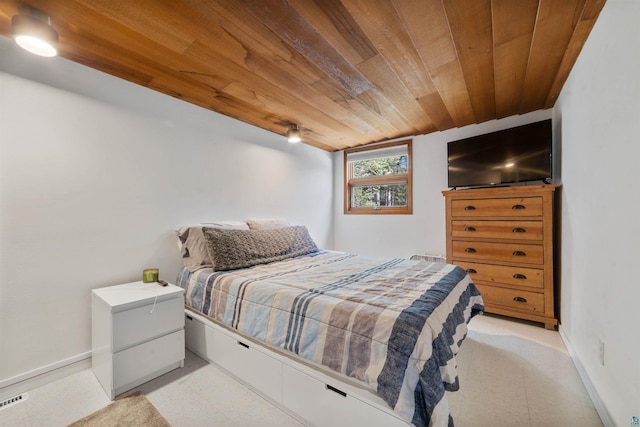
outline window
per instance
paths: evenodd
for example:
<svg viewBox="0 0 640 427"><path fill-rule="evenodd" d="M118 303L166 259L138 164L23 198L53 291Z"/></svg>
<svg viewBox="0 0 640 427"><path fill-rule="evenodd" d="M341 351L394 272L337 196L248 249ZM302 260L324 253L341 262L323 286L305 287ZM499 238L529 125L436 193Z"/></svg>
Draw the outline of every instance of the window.
<svg viewBox="0 0 640 427"><path fill-rule="evenodd" d="M397 142L346 150L344 159L345 195L345 214L412 214L412 194L411 139Z"/></svg>

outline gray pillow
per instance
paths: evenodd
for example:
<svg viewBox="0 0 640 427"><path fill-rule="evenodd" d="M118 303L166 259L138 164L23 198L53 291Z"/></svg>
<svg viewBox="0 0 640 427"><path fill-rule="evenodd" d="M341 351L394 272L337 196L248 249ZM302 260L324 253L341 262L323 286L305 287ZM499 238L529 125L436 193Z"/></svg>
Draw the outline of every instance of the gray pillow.
<svg viewBox="0 0 640 427"><path fill-rule="evenodd" d="M215 228L236 229L249 230L248 226L245 222L231 221L219 222L205 223L195 226L185 226L177 230L178 244L184 265L189 271L194 272L203 268L213 268L207 249L207 244L203 232L204 228Z"/></svg>
<svg viewBox="0 0 640 427"><path fill-rule="evenodd" d="M300 256L319 251L305 226L293 226L273 229L257 230L250 230L204 229L204 235L207 242L207 249L215 270L220 271L244 268Z"/></svg>

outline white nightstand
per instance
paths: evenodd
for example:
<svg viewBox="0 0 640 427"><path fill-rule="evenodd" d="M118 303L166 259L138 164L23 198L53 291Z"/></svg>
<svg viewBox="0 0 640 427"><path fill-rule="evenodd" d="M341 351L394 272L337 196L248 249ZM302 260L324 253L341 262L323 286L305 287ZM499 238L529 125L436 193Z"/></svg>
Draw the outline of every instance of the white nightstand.
<svg viewBox="0 0 640 427"><path fill-rule="evenodd" d="M184 318L184 290L174 285L162 286L157 283L134 282L126 284L96 289L92 290L92 369L109 397L113 400L115 396L172 370L184 366L185 351Z"/></svg>

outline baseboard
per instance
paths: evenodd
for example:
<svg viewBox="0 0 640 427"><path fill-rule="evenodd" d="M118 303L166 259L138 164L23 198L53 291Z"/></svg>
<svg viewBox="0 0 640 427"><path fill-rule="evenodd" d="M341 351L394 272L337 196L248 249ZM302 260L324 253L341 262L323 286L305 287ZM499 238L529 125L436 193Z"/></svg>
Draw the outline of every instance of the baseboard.
<svg viewBox="0 0 640 427"><path fill-rule="evenodd" d="M587 391L602 422L605 427L616 427L612 420L606 407L602 401L597 391L593 385L587 373L578 356L564 332L562 325L559 325L558 330L561 337L577 370L580 377Z"/></svg>
<svg viewBox="0 0 640 427"><path fill-rule="evenodd" d="M91 351L89 351L24 373L10 378L6 379L0 381L0 401L28 391L86 369L91 368Z"/></svg>

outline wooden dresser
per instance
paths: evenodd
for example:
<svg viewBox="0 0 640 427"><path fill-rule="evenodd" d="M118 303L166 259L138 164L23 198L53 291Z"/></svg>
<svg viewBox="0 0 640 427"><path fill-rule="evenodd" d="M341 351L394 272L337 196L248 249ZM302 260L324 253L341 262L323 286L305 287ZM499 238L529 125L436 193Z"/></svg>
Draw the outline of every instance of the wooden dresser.
<svg viewBox="0 0 640 427"><path fill-rule="evenodd" d="M540 322L548 329L554 329L557 324L554 302L553 247L553 197L556 185L537 185L442 191L446 201L447 262L458 265L466 270L482 294L487 312Z"/></svg>

